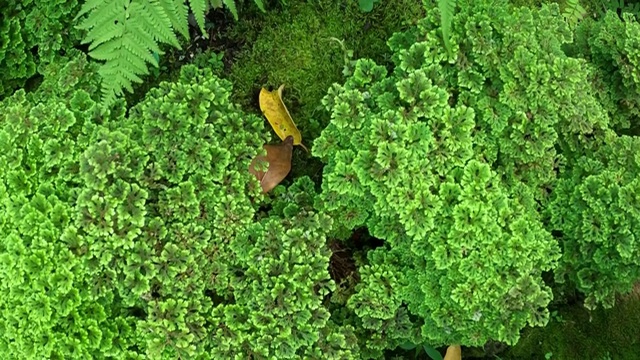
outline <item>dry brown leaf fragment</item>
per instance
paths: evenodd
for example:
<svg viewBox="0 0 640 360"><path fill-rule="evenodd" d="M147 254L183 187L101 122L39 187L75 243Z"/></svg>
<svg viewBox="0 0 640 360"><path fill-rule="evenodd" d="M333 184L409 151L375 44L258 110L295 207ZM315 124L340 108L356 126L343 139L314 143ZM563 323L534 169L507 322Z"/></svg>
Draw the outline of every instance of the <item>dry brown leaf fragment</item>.
<svg viewBox="0 0 640 360"><path fill-rule="evenodd" d="M294 140L292 136L287 136L281 144L269 144L262 146L266 151L266 155L260 155L253 159L249 167L249 172L255 176L260 182L263 192L266 193L274 188L287 176L291 169L291 164L293 145ZM268 167L266 171L260 170L257 166L259 162L268 162Z"/></svg>
<svg viewBox="0 0 640 360"><path fill-rule="evenodd" d="M282 94L284 87L284 83L275 91L269 91L264 88L261 89L259 96L259 105L262 112L276 133L283 141L289 136L293 136L293 145L300 145L308 152L307 148L302 143L301 134L290 115L282 99Z"/></svg>

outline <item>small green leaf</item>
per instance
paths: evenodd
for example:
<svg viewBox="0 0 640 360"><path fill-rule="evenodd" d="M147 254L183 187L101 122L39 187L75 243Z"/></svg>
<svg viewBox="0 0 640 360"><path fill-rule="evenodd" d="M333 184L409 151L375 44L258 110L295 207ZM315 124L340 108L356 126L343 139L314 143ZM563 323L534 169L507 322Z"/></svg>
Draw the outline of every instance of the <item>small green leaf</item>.
<svg viewBox="0 0 640 360"><path fill-rule="evenodd" d="M361 10L365 12L369 12L372 11L374 3L374 0L359 0L359 6Z"/></svg>
<svg viewBox="0 0 640 360"><path fill-rule="evenodd" d="M441 17L441 28L444 44L450 57L452 53L450 40L451 28L455 12L456 4L456 0L438 0L438 8L440 9Z"/></svg>
<svg viewBox="0 0 640 360"><path fill-rule="evenodd" d="M266 12L263 0L254 0L255 3L262 12Z"/></svg>
<svg viewBox="0 0 640 360"><path fill-rule="evenodd" d="M417 345L412 343L413 342L407 342L400 345L399 346L401 349L406 350L411 350L417 347Z"/></svg>
<svg viewBox="0 0 640 360"><path fill-rule="evenodd" d="M229 9L233 16L236 21L238 21L238 14L235 2L235 0L223 0L224 5Z"/></svg>
<svg viewBox="0 0 640 360"><path fill-rule="evenodd" d="M429 356L432 360L443 360L441 353L434 348L429 345L425 344L424 343L423 347L425 351Z"/></svg>

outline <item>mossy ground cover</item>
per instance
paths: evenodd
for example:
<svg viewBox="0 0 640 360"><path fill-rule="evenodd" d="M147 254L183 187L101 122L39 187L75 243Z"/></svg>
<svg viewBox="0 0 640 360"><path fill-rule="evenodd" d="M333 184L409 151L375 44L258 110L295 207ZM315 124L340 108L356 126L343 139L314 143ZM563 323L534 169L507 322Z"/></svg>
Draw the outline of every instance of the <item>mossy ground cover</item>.
<svg viewBox="0 0 640 360"><path fill-rule="evenodd" d="M309 129L312 119L319 117L315 109L331 84L342 80L345 62L343 49L336 40L344 41L345 48L352 50L354 58L368 57L382 63L389 62L389 50L385 42L393 33L405 29L423 15L423 8L419 1L403 0L386 1L369 13L360 11L356 2L323 0L311 2L293 2L288 6L272 11L253 21L240 21L228 34L230 40L244 38L244 49L237 53L228 77L234 84L236 101L249 108L256 107L257 94L261 87L277 87L282 83L286 84L286 95L292 115L308 135L314 135L315 127Z"/></svg>
<svg viewBox="0 0 640 360"><path fill-rule="evenodd" d="M272 89L284 83L286 87L284 100L310 146L326 123L326 116L317 106L331 84L343 80L344 50L333 38L342 41L346 49L352 50L354 59L368 57L381 64L389 64L389 51L385 40L393 33L409 26L423 14L419 2L400 0L379 3L371 13L362 13L355 2L346 5L342 2L328 1L291 3L288 7L273 9L265 15L257 13L229 28L224 36L233 43L244 43L240 49L233 52L231 59L227 59L226 77L234 83L234 99L248 110L258 111L257 95L261 87ZM546 328L527 329L518 345L505 351L504 347L494 346L492 354L486 353L477 358L528 359L544 359L546 355L554 359L608 359L635 359L640 349L640 341L631 338L640 331L640 301L637 297L628 299L615 309L589 312L579 303L562 306L556 310L558 315ZM301 150L296 150L291 178L304 174L318 180L322 167ZM515 0L519 5L537 7L541 1ZM591 0L583 4L591 13L597 4ZM467 348L469 356L474 353Z"/></svg>
<svg viewBox="0 0 640 360"><path fill-rule="evenodd" d="M249 0L240 9L240 20L235 22L226 10L213 10L208 16L211 26L209 39L196 38L193 31L191 43L185 43L183 50L169 50L161 58L161 68L153 71L127 100L129 107L140 101L148 90L163 80L175 80L182 65L193 61L201 65L208 63L217 69L215 73L233 82L233 100L249 113L260 114L257 99L261 87L273 89L285 83L284 101L303 134L304 143L310 147L328 122L328 114L318 106L332 83L345 81L343 71L350 59L370 58L383 65L390 65L390 52L386 41L393 33L407 29L424 15L424 7L420 0L383 0L375 5L372 12L364 13L358 7L357 1L319 0L315 1L289 0L284 4L277 1L270 2L266 13L261 13ZM523 359L637 359L640 347L640 294L625 297L613 309L588 312L580 302L555 307L556 315L547 327L525 330L518 344L508 350L503 346L491 346L491 351L465 350L463 358ZM335 280L357 275L353 258L356 241L344 243L332 240L331 245L334 255L331 260L334 272L340 270L339 274L331 274ZM285 184L300 176L308 175L319 185L323 165L301 149L295 148L292 171ZM602 3L598 0L581 0L582 4L592 15ZM513 0L517 5L536 7L542 3L538 0ZM216 60L217 54L223 54L222 61ZM348 50L353 51L352 58L346 56ZM563 4L564 0L554 1Z"/></svg>
<svg viewBox="0 0 640 360"><path fill-rule="evenodd" d="M233 99L247 111L259 113L257 98L261 87L273 89L285 83L284 101L303 134L306 143L310 146L328 121L327 114L319 109L320 101L332 83L343 81L347 49L353 51L353 58L371 58L380 64L390 64L389 51L386 41L393 33L407 28L423 15L424 9L419 1L399 0L385 1L376 5L371 13L361 13L355 1L350 3L326 0L309 2L293 2L286 5L273 5L266 14L250 8L236 24L226 20L203 49L224 52L224 68L220 68L221 75L234 82ZM521 341L515 346L506 350L500 346L491 346L491 351L480 352L467 349L467 354L491 359L542 359L550 355L552 359L635 359L640 350L640 341L633 336L640 330L640 300L637 296L628 298L614 309L589 312L579 303L559 307L553 321L546 327L525 330ZM293 169L290 178L308 175L318 182L321 175L321 164L298 148L294 153ZM536 0L514 0L518 5L536 7L542 3ZM583 5L592 13L597 5L594 1L585 1Z"/></svg>
<svg viewBox="0 0 640 360"><path fill-rule="evenodd" d="M391 65L390 52L386 42L393 33L405 30L424 16L425 8L419 0L389 0L377 4L371 12L365 13L359 9L357 1L320 0L316 1L293 1L286 4L272 2L264 14L251 4L240 7L241 16L237 23L224 9L212 10L207 17L211 26L206 40L193 31L191 43L185 43L182 50L168 48L160 63L161 70L137 87L135 93L126 95L129 105L136 104L146 91L161 81L175 79L181 65L192 62L202 65L208 62L214 64L216 74L231 81L233 85L233 101L247 111L259 114L258 95L262 87L272 90L285 83L284 101L303 136L303 142L310 147L328 121L328 114L320 109L319 103L332 83L344 81L343 71L351 59L364 58L374 59L377 63ZM288 180L307 175L319 183L322 168L320 162L301 149L295 149L293 157L292 170ZM221 63L211 59L222 55ZM352 56L347 58L347 51L352 51Z"/></svg>
<svg viewBox="0 0 640 360"><path fill-rule="evenodd" d="M608 310L598 309L590 313L579 304L562 307L557 310L557 316L544 328L529 329L525 331L519 343L499 357L505 359L542 359L549 355L551 359L567 360L572 359L603 359L630 360L637 359L640 351L640 292L626 297L613 308Z"/></svg>
<svg viewBox="0 0 640 360"><path fill-rule="evenodd" d="M322 0L306 2L292 2L287 5L270 10L264 15L257 13L253 19L241 20L226 33L227 40L234 43L243 42L243 48L233 54L229 71L225 76L234 83L234 100L249 111L259 112L257 100L260 88L274 89L285 83L284 101L303 135L303 143L313 147L313 140L327 124L327 114L319 110L320 101L332 83L343 81L343 70L349 61L346 51L353 50L353 58L369 57L382 64L390 62L389 51L385 41L395 32L404 30L423 15L425 9L419 1L409 0L392 0L377 4L371 13L362 13L356 1L350 2ZM321 164L309 154L297 149L294 153L292 172L290 178L307 175L318 182L321 174Z"/></svg>

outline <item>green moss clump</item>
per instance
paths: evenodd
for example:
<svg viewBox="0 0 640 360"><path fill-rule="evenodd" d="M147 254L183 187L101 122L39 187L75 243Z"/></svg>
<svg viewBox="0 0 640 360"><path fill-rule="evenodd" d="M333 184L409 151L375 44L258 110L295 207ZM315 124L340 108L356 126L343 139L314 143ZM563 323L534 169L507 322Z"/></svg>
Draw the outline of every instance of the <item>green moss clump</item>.
<svg viewBox="0 0 640 360"><path fill-rule="evenodd" d="M625 301L618 302L614 308L606 310L600 308L590 313L580 305L559 310L559 320L550 322L545 328L532 328L525 331L519 343L505 354L499 356L503 359L542 359L548 353L552 353L552 359L607 359L626 360L637 359L637 355L640 351L640 339L637 335L640 331L640 296L631 296Z"/></svg>
<svg viewBox="0 0 640 360"><path fill-rule="evenodd" d="M306 139L314 138L325 124L318 124L316 110L330 85L342 80L345 62L343 48L330 38L344 40L346 47L354 51L354 56L371 58L380 63L390 62L386 41L391 35L422 16L424 12L423 6L420 2L408 0L395 0L382 2L370 13L361 13L356 2L338 2L330 0L323 0L318 2L294 3L280 10L271 9L263 18L247 18L230 31L229 38L244 39L245 46L237 55L228 77L234 84L236 101L248 108L258 109L257 98L261 87L276 88L281 84L285 84L284 100Z"/></svg>
<svg viewBox="0 0 640 360"><path fill-rule="evenodd" d="M222 35L228 44L243 44L233 57L224 60L233 62L226 77L234 83L233 101L241 105L245 110L259 113L258 95L261 88L274 89L285 83L284 101L302 134L305 145L310 146L328 122L328 115L320 110L320 102L329 87L336 82L342 82L345 63L345 52L339 43L331 38L343 41L346 48L353 51L353 58L370 58L381 64L391 64L390 51L385 41L394 33L403 30L423 17L425 10L420 1L408 0L388 0L376 5L371 13L363 13L356 2L322 0L310 2L293 2L281 8L270 8L265 15L248 13L234 26ZM318 184L321 174L322 164L303 151L295 150L290 178L308 175Z"/></svg>

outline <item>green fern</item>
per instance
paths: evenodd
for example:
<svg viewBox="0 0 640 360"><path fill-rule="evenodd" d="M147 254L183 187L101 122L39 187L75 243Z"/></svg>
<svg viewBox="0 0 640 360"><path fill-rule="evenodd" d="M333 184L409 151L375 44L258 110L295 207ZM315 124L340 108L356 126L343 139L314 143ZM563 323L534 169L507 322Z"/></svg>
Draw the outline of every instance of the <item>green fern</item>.
<svg viewBox="0 0 640 360"><path fill-rule="evenodd" d="M438 0L438 7L440 11L441 19L441 28L443 39L444 44L447 51L450 57L452 56L452 49L450 41L451 27L456 6L456 0Z"/></svg>
<svg viewBox="0 0 640 360"><path fill-rule="evenodd" d="M254 0L254 1L257 6L262 12L266 12L266 11L263 0Z"/></svg>
<svg viewBox="0 0 640 360"><path fill-rule="evenodd" d="M563 16L567 22L572 25L576 24L583 19L587 12L581 4L579 0L565 0L563 11Z"/></svg>
<svg viewBox="0 0 640 360"><path fill-rule="evenodd" d="M238 15L234 0L223 0L223 2L225 5L230 11L234 17L234 18L237 22L238 18Z"/></svg>
<svg viewBox="0 0 640 360"><path fill-rule="evenodd" d="M87 31L82 44L89 44L89 55L93 58L105 62L99 70L102 80L102 102L108 107L119 97L124 95L123 90L133 92L132 83L142 83L141 76L149 74L148 64L158 67L158 54L163 54L159 44L168 44L181 49L176 33L181 34L185 39L189 39L188 22L189 9L192 12L199 28L205 38L208 36L205 30L205 14L211 8L226 6L237 21L238 15L235 0L188 0L188 7L184 0L86 0L74 20L82 19L76 28ZM263 12L264 4L262 0L253 0Z"/></svg>
<svg viewBox="0 0 640 360"><path fill-rule="evenodd" d="M102 101L109 106L118 97L123 95L123 89L133 92L132 83L142 83L140 76L149 74L147 63L157 67L158 63L152 53L163 54L158 43L166 43L181 49L179 41L174 32L175 30L188 37L186 26L187 16L187 8L182 0L87 0L75 18L85 17L76 28L87 31L82 43L89 43L89 55L95 59L105 61L99 71L102 78Z"/></svg>
<svg viewBox="0 0 640 360"><path fill-rule="evenodd" d="M204 18L209 6L209 2L205 0L206 1L190 1L190 7L195 19L198 26L201 32L206 38L208 35L205 29L205 23ZM188 39L188 34L187 37Z"/></svg>

